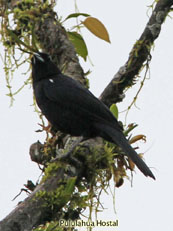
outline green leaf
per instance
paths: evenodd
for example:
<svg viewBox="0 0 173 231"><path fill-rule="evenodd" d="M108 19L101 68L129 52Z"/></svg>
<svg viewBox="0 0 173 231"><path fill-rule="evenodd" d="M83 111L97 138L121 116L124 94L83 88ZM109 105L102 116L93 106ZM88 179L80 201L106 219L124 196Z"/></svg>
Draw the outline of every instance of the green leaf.
<svg viewBox="0 0 173 231"><path fill-rule="evenodd" d="M73 18L76 17L74 18L81 16L88 17L91 15L84 13L75 13L68 15L63 22L67 20L68 19Z"/></svg>
<svg viewBox="0 0 173 231"><path fill-rule="evenodd" d="M81 56L86 62L86 60L88 53L87 47L85 42L82 36L76 32L67 32L69 40L72 42L78 55Z"/></svg>
<svg viewBox="0 0 173 231"><path fill-rule="evenodd" d="M65 192L66 193L70 195L71 195L74 190L75 185L76 181L76 177L72 177L68 179Z"/></svg>
<svg viewBox="0 0 173 231"><path fill-rule="evenodd" d="M117 120L118 118L118 109L116 105L117 104L112 104L110 108L110 110L115 117Z"/></svg>
<svg viewBox="0 0 173 231"><path fill-rule="evenodd" d="M137 124L133 123L131 124L129 124L127 128L124 132L124 135L127 136L132 130L138 126Z"/></svg>
<svg viewBox="0 0 173 231"><path fill-rule="evenodd" d="M59 192L57 188L57 193L59 193L58 196L57 201L58 199L58 203L60 207L65 205L70 199L74 190L76 181L76 177L72 177L68 179L65 186L64 186Z"/></svg>

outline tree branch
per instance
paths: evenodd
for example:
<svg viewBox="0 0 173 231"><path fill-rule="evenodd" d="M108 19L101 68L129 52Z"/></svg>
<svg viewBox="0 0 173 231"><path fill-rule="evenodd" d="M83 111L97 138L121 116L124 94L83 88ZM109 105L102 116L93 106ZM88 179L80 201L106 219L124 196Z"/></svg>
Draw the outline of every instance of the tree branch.
<svg viewBox="0 0 173 231"><path fill-rule="evenodd" d="M69 187L70 181L80 182L82 177L87 178L87 173L89 176L90 168L91 163L87 163L87 159L79 166L81 167L61 162L54 162L49 165L49 173L46 173L41 182L29 196L23 201L4 219L0 223L0 231L31 231L35 227L46 222L51 221L54 217L57 221L62 208L71 200L75 185L74 186L69 193ZM94 150L97 148L99 155L102 155L104 152L102 143L102 139L97 139L86 140L82 149L82 156L86 157L89 155L94 156Z"/></svg>
<svg viewBox="0 0 173 231"><path fill-rule="evenodd" d="M110 83L108 85L104 90L100 97L100 101L101 99L107 106L111 106L113 103L120 102L124 98L123 94L124 90L128 87L131 87L134 83L136 77L139 73L141 69L145 62L146 61L151 58L150 53L151 48L153 44L154 40L156 40L159 35L161 30L161 26L165 20L165 19L169 12L173 4L173 0L162 0L158 1L152 14L141 36L137 42L136 42L131 51L128 59L126 63L119 70L114 76Z"/></svg>
<svg viewBox="0 0 173 231"><path fill-rule="evenodd" d="M47 220L48 222L48 216L49 218L51 213L52 214L60 210L64 205L63 203L60 203L56 205L56 210L51 208L46 204L46 200L49 200L48 195L44 194L45 192L50 194L51 195L51 191L52 193L60 187L61 187L62 181L63 180L67 181L71 177L78 176L78 173L75 168L75 171L69 170L67 175L67 173L64 168L59 168L54 172L54 176L52 176L38 186L36 188L32 194L31 194L12 211L4 220L0 222L0 231L31 231L33 227L37 227L40 224L44 224ZM39 192L43 192L41 193L43 194L40 193L40 197L38 193ZM52 207L55 206L53 203ZM69 196L68 200L71 197ZM66 203L68 202L67 200Z"/></svg>

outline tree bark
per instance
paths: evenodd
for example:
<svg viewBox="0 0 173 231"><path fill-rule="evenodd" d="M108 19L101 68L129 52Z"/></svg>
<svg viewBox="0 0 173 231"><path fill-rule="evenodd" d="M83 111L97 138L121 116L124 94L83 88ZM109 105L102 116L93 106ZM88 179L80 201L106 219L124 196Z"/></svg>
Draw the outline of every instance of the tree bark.
<svg viewBox="0 0 173 231"><path fill-rule="evenodd" d="M150 51L152 47L153 43L159 35L161 30L161 27L173 4L173 0L161 0L157 2L157 3L147 24L142 34L139 39L135 44L130 52L127 62L123 65L115 75L111 81L101 94L100 98L107 106L111 106L114 103L122 101L124 97L123 93L126 88L132 86L134 82L142 67L146 61L151 59Z"/></svg>

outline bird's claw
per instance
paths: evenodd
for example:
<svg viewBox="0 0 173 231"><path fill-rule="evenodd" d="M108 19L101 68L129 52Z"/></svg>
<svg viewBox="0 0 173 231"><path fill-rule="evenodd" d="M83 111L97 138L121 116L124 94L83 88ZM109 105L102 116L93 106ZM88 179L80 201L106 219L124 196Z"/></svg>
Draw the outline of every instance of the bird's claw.
<svg viewBox="0 0 173 231"><path fill-rule="evenodd" d="M54 162L60 161L67 162L75 166L80 167L81 167L81 162L76 158L71 154L73 154L73 150L69 150L67 153L60 155L50 161L51 163Z"/></svg>

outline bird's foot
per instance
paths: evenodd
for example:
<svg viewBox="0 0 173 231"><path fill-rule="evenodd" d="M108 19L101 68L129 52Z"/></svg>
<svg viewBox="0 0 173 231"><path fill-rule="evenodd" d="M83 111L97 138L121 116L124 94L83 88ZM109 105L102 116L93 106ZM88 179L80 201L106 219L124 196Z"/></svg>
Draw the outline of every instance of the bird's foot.
<svg viewBox="0 0 173 231"><path fill-rule="evenodd" d="M38 125L43 129L39 131L46 131L48 134L51 130L52 125L50 123L46 126L42 124L38 123Z"/></svg>
<svg viewBox="0 0 173 231"><path fill-rule="evenodd" d="M53 162L59 161L63 161L67 162L67 161L76 166L81 166L81 165L80 161L76 159L73 155L73 153L75 149L83 139L83 137L80 137L80 138L76 140L68 152L67 150L67 153L63 154L62 155L57 157L50 161Z"/></svg>

